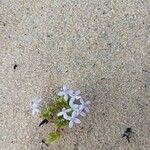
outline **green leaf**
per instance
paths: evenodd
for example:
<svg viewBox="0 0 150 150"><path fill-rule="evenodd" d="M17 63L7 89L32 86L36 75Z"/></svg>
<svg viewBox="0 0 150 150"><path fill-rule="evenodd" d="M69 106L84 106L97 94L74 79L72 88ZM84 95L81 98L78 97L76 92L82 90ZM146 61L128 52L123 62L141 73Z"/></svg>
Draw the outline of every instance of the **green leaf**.
<svg viewBox="0 0 150 150"><path fill-rule="evenodd" d="M49 106L48 106L41 112L41 116L44 120L45 119L49 120L53 118L53 111L51 107Z"/></svg>
<svg viewBox="0 0 150 150"><path fill-rule="evenodd" d="M64 97L60 96L59 95L56 99L55 105L57 109L62 110L62 108L70 108L69 103L64 100Z"/></svg>
<svg viewBox="0 0 150 150"><path fill-rule="evenodd" d="M62 96L58 96L56 99L56 100L53 104L48 106L41 112L41 116L43 119L47 119L48 120L53 119L57 117L57 113L58 113L64 108L70 108L69 103L68 105L68 101L67 103Z"/></svg>
<svg viewBox="0 0 150 150"><path fill-rule="evenodd" d="M60 133L57 131L49 133L48 137L46 141L47 144L51 143L56 142L60 139Z"/></svg>
<svg viewBox="0 0 150 150"><path fill-rule="evenodd" d="M64 119L63 116L60 116L56 118L56 125L57 129L64 128L67 124L68 126L69 121Z"/></svg>

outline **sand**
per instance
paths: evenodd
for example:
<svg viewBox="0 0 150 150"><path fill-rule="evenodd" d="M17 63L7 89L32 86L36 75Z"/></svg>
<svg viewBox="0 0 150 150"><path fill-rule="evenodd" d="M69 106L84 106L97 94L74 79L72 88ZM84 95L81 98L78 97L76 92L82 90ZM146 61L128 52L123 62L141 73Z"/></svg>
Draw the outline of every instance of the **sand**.
<svg viewBox="0 0 150 150"><path fill-rule="evenodd" d="M145 0L43 0L0 0L0 149L3 150L146 150L150 149L150 13L150 2ZM66 128L59 142L51 145L47 146L40 141L54 128L52 124L45 125L39 128L38 125L41 120L38 115L32 117L31 106L31 101L33 97L41 95L43 104L53 101L59 89L63 84L67 84L71 88L75 90L80 89L84 98L91 101L90 112L86 118L82 118L82 124L73 126L73 129ZM132 134L131 143L121 136L129 126L136 133Z"/></svg>

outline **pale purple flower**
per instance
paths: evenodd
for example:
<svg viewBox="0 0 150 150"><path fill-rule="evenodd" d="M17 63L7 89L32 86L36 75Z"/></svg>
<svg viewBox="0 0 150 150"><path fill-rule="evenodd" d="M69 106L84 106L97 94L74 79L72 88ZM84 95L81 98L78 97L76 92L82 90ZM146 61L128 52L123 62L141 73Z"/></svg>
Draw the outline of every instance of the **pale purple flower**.
<svg viewBox="0 0 150 150"><path fill-rule="evenodd" d="M78 114L84 117L86 116L86 113L84 112L84 108L82 104L79 106L79 108L77 112Z"/></svg>
<svg viewBox="0 0 150 150"><path fill-rule="evenodd" d="M80 93L81 93L80 90L78 90L75 92L72 90L70 90L69 93L69 95L71 98L69 102L69 105L72 106L75 100L77 100L81 98Z"/></svg>
<svg viewBox="0 0 150 150"><path fill-rule="evenodd" d="M82 105L75 104L72 104L71 106L72 110L76 112L78 114L76 115L80 115L84 117L86 116L86 115L84 111L84 105L80 104Z"/></svg>
<svg viewBox="0 0 150 150"><path fill-rule="evenodd" d="M74 123L78 123L78 125L81 121L76 117L78 116L76 112L74 110L71 116L67 116L66 120L69 120L69 128L72 128Z"/></svg>
<svg viewBox="0 0 150 150"><path fill-rule="evenodd" d="M34 99L33 97L31 109L32 109L32 115L36 115L34 114L39 113L40 110L40 106L41 98L37 97L35 97Z"/></svg>
<svg viewBox="0 0 150 150"><path fill-rule="evenodd" d="M57 114L57 116L63 116L65 120L67 117L67 113L71 111L73 109L69 109L63 108L62 111Z"/></svg>
<svg viewBox="0 0 150 150"><path fill-rule="evenodd" d="M89 108L90 101L83 102L85 101L81 98L80 99L80 104L81 102L80 109L81 110L86 110L84 111L89 112L90 111Z"/></svg>
<svg viewBox="0 0 150 150"><path fill-rule="evenodd" d="M64 96L64 100L67 101L68 101L69 97L69 91L66 85L63 85L63 89L62 87L60 92L58 92L59 97L60 96Z"/></svg>

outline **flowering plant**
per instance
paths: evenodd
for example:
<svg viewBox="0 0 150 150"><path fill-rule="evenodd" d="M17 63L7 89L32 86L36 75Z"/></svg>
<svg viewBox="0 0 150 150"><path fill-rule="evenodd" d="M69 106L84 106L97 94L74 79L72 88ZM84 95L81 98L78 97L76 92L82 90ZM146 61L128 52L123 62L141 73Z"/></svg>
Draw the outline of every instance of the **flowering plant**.
<svg viewBox="0 0 150 150"><path fill-rule="evenodd" d="M46 144L57 141L60 138L61 130L67 126L69 126L69 128L72 128L74 124L74 123L79 124L81 121L77 118L80 116L86 117L86 112L89 112L89 106L90 102L88 101L85 102L80 95L80 91L78 90L76 91L70 90L64 85L58 93L58 95L56 98L55 102L52 104L48 104L45 108L41 110L41 115L40 115L43 120L39 125L40 126L44 124L49 122L53 122L55 125L55 131L49 133L48 137L45 141ZM41 99L39 98L34 98L32 102L32 110L33 116L37 111L37 113L39 112Z"/></svg>

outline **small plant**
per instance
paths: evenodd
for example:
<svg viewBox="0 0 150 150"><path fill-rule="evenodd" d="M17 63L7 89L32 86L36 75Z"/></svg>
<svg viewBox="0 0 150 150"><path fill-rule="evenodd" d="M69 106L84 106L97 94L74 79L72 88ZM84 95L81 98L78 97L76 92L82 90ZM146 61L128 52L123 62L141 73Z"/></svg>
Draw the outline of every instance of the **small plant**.
<svg viewBox="0 0 150 150"><path fill-rule="evenodd" d="M55 130L49 133L47 138L45 141L46 144L50 144L49 143L58 141L60 137L61 133L61 129L66 128L64 127L69 126L69 128L72 128L74 123L79 124L81 121L77 118L80 116L86 117L86 112L89 112L89 106L90 102L88 101L85 102L80 95L80 91L78 90L76 91L70 90L64 85L58 93L58 95L55 100L54 103L50 104L49 104L42 109L41 108L41 112L40 116L43 120L42 121L39 125L40 126L46 123L51 122L55 124ZM32 104L32 114L38 113L41 106L40 104L42 99L37 97L33 99Z"/></svg>

